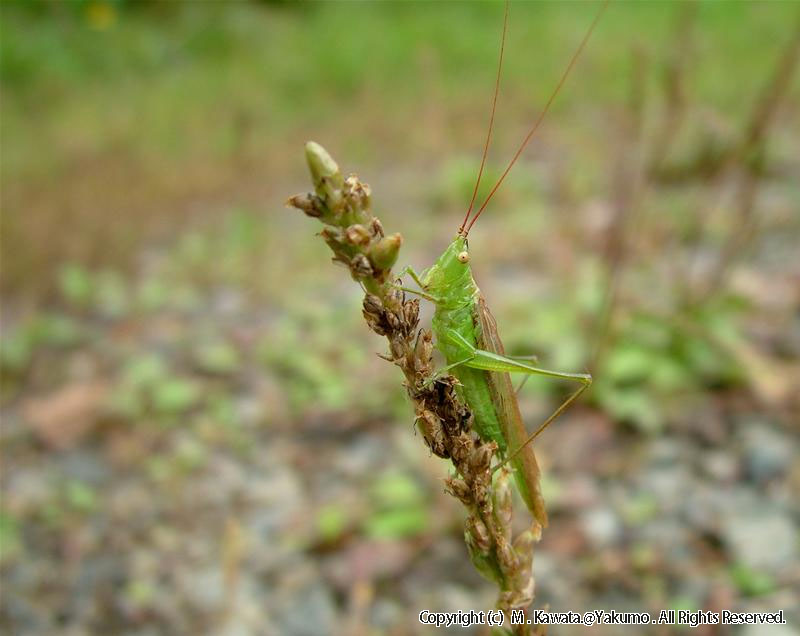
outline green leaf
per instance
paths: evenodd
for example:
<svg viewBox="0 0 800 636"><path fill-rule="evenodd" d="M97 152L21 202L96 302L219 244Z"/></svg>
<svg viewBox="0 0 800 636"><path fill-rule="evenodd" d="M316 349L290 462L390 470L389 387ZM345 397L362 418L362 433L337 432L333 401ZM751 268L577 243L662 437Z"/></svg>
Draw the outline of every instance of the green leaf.
<svg viewBox="0 0 800 636"><path fill-rule="evenodd" d="M0 564L3 564L10 560L20 552L22 548L21 536L20 535L19 524L15 518L0 510Z"/></svg>
<svg viewBox="0 0 800 636"><path fill-rule="evenodd" d="M228 375L236 372L241 362L239 352L231 345L223 341L218 341L201 344L194 353L195 362L200 370L210 373L222 375Z"/></svg>
<svg viewBox="0 0 800 636"><path fill-rule="evenodd" d="M178 378L168 380L154 387L152 394L153 407L156 412L163 414L179 414L185 412L196 404L200 397L200 392L199 388L195 383L188 380Z"/></svg>
<svg viewBox="0 0 800 636"><path fill-rule="evenodd" d="M66 487L66 498L69 506L76 510L83 512L90 512L96 508L96 495L93 489L87 485L79 481L70 481Z"/></svg>
<svg viewBox="0 0 800 636"><path fill-rule="evenodd" d="M605 367L605 371L615 383L631 383L644 380L650 375L654 361L658 357L651 352L635 345L619 346L610 352Z"/></svg>
<svg viewBox="0 0 800 636"><path fill-rule="evenodd" d="M417 536L425 532L429 525L428 511L422 507L414 507L378 512L365 522L364 531L367 536L379 539L400 538Z"/></svg>
<svg viewBox="0 0 800 636"><path fill-rule="evenodd" d="M127 384L133 387L148 387L154 385L164 379L168 374L168 369L162 358L155 354L149 353L144 353L130 359L125 366L123 373L123 381Z"/></svg>
<svg viewBox="0 0 800 636"><path fill-rule="evenodd" d="M373 485L371 489L371 494L375 502L381 505L391 508L399 506L419 503L424 500L424 495L417 482L404 473L397 473L393 472L382 475Z"/></svg>
<svg viewBox="0 0 800 636"><path fill-rule="evenodd" d="M147 312L156 311L165 306L170 295L168 287L158 279L147 279L141 283L137 291L137 303L140 308Z"/></svg>
<svg viewBox="0 0 800 636"><path fill-rule="evenodd" d="M95 296L97 307L102 314L114 318L122 317L129 310L129 302L127 285L124 279L120 273L112 270L107 270L97 274L95 285L96 285Z"/></svg>
<svg viewBox="0 0 800 636"><path fill-rule="evenodd" d="M640 493L625 502L624 508L622 512L626 522L635 525L642 525L655 517L659 512L658 501L655 496L650 493Z"/></svg>
<svg viewBox="0 0 800 636"><path fill-rule="evenodd" d="M776 581L771 575L765 572L755 570L743 564L736 564L730 568L730 575L732 580L744 595L749 596L760 596L771 593L776 587Z"/></svg>
<svg viewBox="0 0 800 636"><path fill-rule="evenodd" d="M32 354L32 350L31 339L24 329L16 329L8 336L4 337L0 343L0 359L3 369L10 371L19 372L24 370L30 362Z"/></svg>
<svg viewBox="0 0 800 636"><path fill-rule="evenodd" d="M685 387L692 385L693 381L691 373L688 369L673 358L665 357L658 357L654 362L650 377L650 383L658 390L664 392L674 392Z"/></svg>
<svg viewBox="0 0 800 636"><path fill-rule="evenodd" d="M332 542L339 538L345 530L348 518L345 510L341 505L333 504L328 504L320 508L317 514L316 524L319 535L325 542Z"/></svg>
<svg viewBox="0 0 800 636"><path fill-rule="evenodd" d="M637 388L617 388L608 386L597 393L598 400L611 415L617 420L630 422L644 432L653 433L657 432L663 427L663 411L657 400L650 394Z"/></svg>
<svg viewBox="0 0 800 636"><path fill-rule="evenodd" d="M59 287L62 294L68 302L72 303L79 306L84 306L88 304L92 296L94 285L91 274L84 268L77 264L65 264L59 273Z"/></svg>
<svg viewBox="0 0 800 636"><path fill-rule="evenodd" d="M40 316L31 327L35 342L53 346L66 347L76 344L80 337L80 329L74 320L66 316L53 314Z"/></svg>

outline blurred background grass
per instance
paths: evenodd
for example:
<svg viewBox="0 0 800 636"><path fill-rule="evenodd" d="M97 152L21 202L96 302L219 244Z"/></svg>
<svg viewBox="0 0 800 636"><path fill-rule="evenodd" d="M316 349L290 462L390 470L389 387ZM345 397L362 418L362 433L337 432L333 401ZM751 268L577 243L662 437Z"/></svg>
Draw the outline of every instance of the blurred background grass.
<svg viewBox="0 0 800 636"><path fill-rule="evenodd" d="M310 222L282 206L286 196L309 188L302 143L313 138L370 184L386 230L405 235L401 262L424 268L449 240L469 199L485 131L502 21L502 3L85 2L6 2L0 5L2 106L2 485L0 553L4 586L0 622L11 633L409 633L420 609L485 609L493 592L466 564L459 507L440 493L446 463L426 456L394 369L373 355L385 346L361 324L358 289L330 261ZM790 609L798 568L798 359L800 355L800 162L800 88L794 68L800 17L795 3L618 3L612 3L539 134L470 237L476 274L513 353L537 353L545 366L575 371L591 367L597 381L588 398L548 432L539 446L553 520L536 556L538 603L556 609ZM595 3L514 3L486 189L502 170L554 86L596 10ZM531 427L567 388L531 380L520 397Z"/></svg>

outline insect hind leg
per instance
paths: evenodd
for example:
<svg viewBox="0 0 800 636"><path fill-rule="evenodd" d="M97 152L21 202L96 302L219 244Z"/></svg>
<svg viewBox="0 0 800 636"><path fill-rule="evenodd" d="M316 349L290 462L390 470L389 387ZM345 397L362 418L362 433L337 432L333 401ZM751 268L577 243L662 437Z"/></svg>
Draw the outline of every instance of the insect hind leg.
<svg viewBox="0 0 800 636"><path fill-rule="evenodd" d="M591 385L592 381L589 375L588 379L582 383L580 387L566 398L562 403L518 448L510 452L504 461L497 465L494 470L504 465L515 457L537 437L556 419Z"/></svg>

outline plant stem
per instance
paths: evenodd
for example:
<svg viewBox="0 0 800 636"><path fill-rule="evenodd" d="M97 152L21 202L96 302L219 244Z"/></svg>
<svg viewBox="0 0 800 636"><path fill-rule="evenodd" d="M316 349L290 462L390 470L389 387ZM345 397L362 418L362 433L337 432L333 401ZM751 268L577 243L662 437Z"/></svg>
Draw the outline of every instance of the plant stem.
<svg viewBox="0 0 800 636"><path fill-rule="evenodd" d="M306 155L315 191L290 197L288 204L321 221L325 226L320 234L333 253L333 260L347 266L353 279L365 290L362 312L370 330L387 338L389 349L384 358L399 367L405 376L405 386L414 406L416 423L426 444L435 455L451 460L456 472L445 480L446 491L461 501L466 508L465 539L472 562L481 574L498 585L500 591L497 605L509 618L511 609L526 610L534 599L533 546L540 539L541 529L536 522L512 541L512 500L507 471L502 470L492 482L492 463L498 447L494 442L481 440L472 428L473 415L456 394L457 379L449 375L434 378L433 337L429 329L419 328L419 299L407 299L391 273L403 241L400 234L386 235L380 220L371 213L371 190L354 175L343 178L337 164L319 144L310 141L306 146ZM530 626L515 626L504 633L531 634Z"/></svg>

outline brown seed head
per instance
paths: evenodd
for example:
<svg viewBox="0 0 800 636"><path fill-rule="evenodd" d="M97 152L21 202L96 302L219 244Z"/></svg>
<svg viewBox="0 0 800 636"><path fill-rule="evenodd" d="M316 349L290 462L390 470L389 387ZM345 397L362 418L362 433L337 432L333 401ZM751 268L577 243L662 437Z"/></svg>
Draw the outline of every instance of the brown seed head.
<svg viewBox="0 0 800 636"><path fill-rule="evenodd" d="M303 194L298 194L291 197L287 200L287 205L303 211L307 216L316 218L321 217L324 213L324 205L317 196L309 193L305 193Z"/></svg>
<svg viewBox="0 0 800 636"><path fill-rule="evenodd" d="M507 471L503 470L494 481L493 496L494 504L493 508L495 517L507 540L510 540L511 536L512 500L512 494Z"/></svg>
<svg viewBox="0 0 800 636"><path fill-rule="evenodd" d="M370 240L370 234L366 227L360 224L355 224L348 227L345 231L345 237L348 242L354 245L365 246L369 244Z"/></svg>
<svg viewBox="0 0 800 636"><path fill-rule="evenodd" d="M474 472L483 472L488 470L494 451L494 449L488 444L482 444L474 449L469 458L470 466Z"/></svg>
<svg viewBox="0 0 800 636"><path fill-rule="evenodd" d="M380 221L377 217L373 217L373 218L370 224L370 230L374 237L384 237L384 230L382 225Z"/></svg>
<svg viewBox="0 0 800 636"><path fill-rule="evenodd" d="M519 567L519 561L514 550L507 540L502 536L498 536L496 539L496 552L503 571L510 574L514 572Z"/></svg>
<svg viewBox="0 0 800 636"><path fill-rule="evenodd" d="M416 329L419 319L419 299L412 299L405 302L403 306L404 320L407 332L412 332Z"/></svg>
<svg viewBox="0 0 800 636"><path fill-rule="evenodd" d="M354 278L358 279L371 277L373 273L373 269L368 260L363 254L357 254L350 260L350 266L351 272Z"/></svg>
<svg viewBox="0 0 800 636"><path fill-rule="evenodd" d="M458 499L466 505L472 504L472 494L466 482L461 479L455 477L451 477L444 480L447 492Z"/></svg>
<svg viewBox="0 0 800 636"><path fill-rule="evenodd" d="M466 528L474 541L477 548L484 553L488 553L491 547L491 538L488 530L486 526L479 518L474 515L470 515L465 522Z"/></svg>

